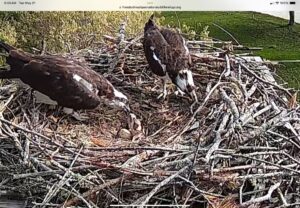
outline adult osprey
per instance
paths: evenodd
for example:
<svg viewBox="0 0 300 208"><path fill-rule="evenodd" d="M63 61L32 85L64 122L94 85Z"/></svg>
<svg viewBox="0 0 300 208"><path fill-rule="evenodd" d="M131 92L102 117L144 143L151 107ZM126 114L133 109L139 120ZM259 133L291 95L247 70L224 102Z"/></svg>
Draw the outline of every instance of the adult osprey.
<svg viewBox="0 0 300 208"><path fill-rule="evenodd" d="M65 112L74 113L71 109L77 110L82 109L92 109L97 107L101 101L113 107L119 107L128 110L128 100L126 96L114 88L110 82L102 76L94 71L88 66L78 61L60 56L48 55L34 55L15 48L1 41L0 42L0 48L2 48L9 53L9 55L6 60L7 64L10 66L10 70L0 70L0 79L6 79L19 78L23 82L39 92L47 96L56 103L61 106L66 107Z"/></svg>
<svg viewBox="0 0 300 208"><path fill-rule="evenodd" d="M167 28L161 28L157 26L153 19L154 17L153 14L145 25L144 30L144 38L143 45L146 58L153 73L161 77L163 82L163 91L158 98L162 97L165 98L167 94L166 83L167 79L165 78L169 77L174 84L176 85L179 92L183 92L187 94L197 103L197 96L195 92L195 87L193 79L192 73L189 69L190 59L190 55L184 39L179 33Z"/></svg>

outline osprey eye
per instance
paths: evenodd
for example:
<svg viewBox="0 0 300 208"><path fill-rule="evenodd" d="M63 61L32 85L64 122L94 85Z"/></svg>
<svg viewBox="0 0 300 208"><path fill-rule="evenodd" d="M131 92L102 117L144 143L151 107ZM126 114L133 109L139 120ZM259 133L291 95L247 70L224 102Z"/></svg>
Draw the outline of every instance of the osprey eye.
<svg viewBox="0 0 300 208"><path fill-rule="evenodd" d="M127 99L123 98L118 99L121 101L119 102L127 103Z"/></svg>

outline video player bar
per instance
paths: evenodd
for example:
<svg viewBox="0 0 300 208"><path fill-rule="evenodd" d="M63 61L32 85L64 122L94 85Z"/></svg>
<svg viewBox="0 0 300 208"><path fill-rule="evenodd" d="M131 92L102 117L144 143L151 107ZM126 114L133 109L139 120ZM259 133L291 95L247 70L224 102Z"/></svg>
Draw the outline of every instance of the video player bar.
<svg viewBox="0 0 300 208"><path fill-rule="evenodd" d="M76 11L124 11L128 10L145 11L157 11L161 10L180 11L300 11L300 0L224 0L0 0L0 10L3 11Z"/></svg>

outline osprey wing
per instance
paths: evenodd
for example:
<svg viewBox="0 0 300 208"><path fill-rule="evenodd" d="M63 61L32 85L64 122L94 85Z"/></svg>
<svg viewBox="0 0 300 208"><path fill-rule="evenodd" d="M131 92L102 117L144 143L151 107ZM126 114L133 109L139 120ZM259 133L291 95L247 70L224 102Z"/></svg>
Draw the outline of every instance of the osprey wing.
<svg viewBox="0 0 300 208"><path fill-rule="evenodd" d="M62 61L53 57L52 58L48 56L49 57L40 57L37 59L33 58L30 62L26 63L20 72L19 76L22 81L30 86L34 89L48 96L52 99L58 102L59 105L75 109L87 109L96 107L100 103L100 99L98 95L98 87L100 79L98 74L90 69L83 68L82 66L75 64L71 64L67 61Z"/></svg>

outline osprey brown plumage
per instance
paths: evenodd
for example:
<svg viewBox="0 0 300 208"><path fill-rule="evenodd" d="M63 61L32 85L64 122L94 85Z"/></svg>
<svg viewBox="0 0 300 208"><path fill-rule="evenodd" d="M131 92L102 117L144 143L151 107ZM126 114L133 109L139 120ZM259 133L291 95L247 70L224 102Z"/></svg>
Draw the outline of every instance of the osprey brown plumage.
<svg viewBox="0 0 300 208"><path fill-rule="evenodd" d="M186 45L184 38L176 31L170 29L158 27L155 23L152 15L149 20L145 25L144 30L144 38L143 45L146 58L153 73L161 77L162 77L164 87L163 92L159 97L163 96L164 99L167 95L166 82L166 78L169 77L173 83L177 86L178 90L187 94L191 97L197 102L197 97L195 91L195 87L193 79L192 73L189 69L189 65L191 64L189 51Z"/></svg>
<svg viewBox="0 0 300 208"><path fill-rule="evenodd" d="M0 47L7 51L9 55L6 60L7 64L10 66L10 70L0 70L0 79L6 79L19 78L23 82L27 84L34 89L46 95L56 102L61 106L74 109L92 109L96 107L103 101L110 105L125 108L127 107L127 97L120 92L116 90L110 82L102 76L94 71L88 65L72 59L59 56L49 55L34 55L15 48L1 41L0 42Z"/></svg>

